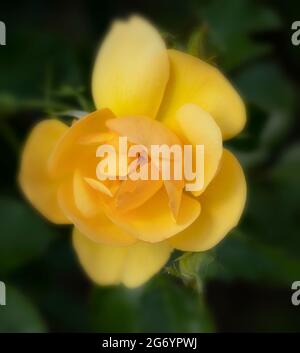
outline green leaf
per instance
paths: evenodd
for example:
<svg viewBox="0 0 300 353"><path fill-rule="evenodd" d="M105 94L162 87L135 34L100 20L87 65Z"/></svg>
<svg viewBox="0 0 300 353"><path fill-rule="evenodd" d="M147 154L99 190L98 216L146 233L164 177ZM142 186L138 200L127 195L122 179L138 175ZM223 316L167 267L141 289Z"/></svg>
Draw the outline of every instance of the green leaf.
<svg viewBox="0 0 300 353"><path fill-rule="evenodd" d="M134 332L138 330L137 321L138 323L138 314L137 310L138 300L138 292L128 290L122 287L98 287L93 290L91 297L90 311L92 327L99 332Z"/></svg>
<svg viewBox="0 0 300 353"><path fill-rule="evenodd" d="M204 282L208 274L210 268L210 264L214 261L214 257L212 253L207 251L208 252L198 252L200 253L192 252L187 252L182 255L173 261L170 266L166 269L168 273L176 276L182 279L185 284L195 288L200 295L203 291Z"/></svg>
<svg viewBox="0 0 300 353"><path fill-rule="evenodd" d="M91 300L91 311L95 330L101 332L206 332L213 331L213 326L211 318L202 296L189 288L185 287L166 276L160 276L147 283L144 287L133 290L127 289L123 287L99 288L94 290Z"/></svg>
<svg viewBox="0 0 300 353"><path fill-rule="evenodd" d="M47 102L44 98L40 97L34 98L25 98L21 96L15 94L1 93L0 91L0 118L6 118L14 114L19 113L25 111L40 111L45 112L49 114L55 111L71 110L72 106L67 104L63 102L55 101Z"/></svg>
<svg viewBox="0 0 300 353"><path fill-rule="evenodd" d="M231 279L240 279L267 284L289 286L298 276L300 272L300 262L297 256L290 254L282 247L265 243L241 232L232 232L216 249L216 263L213 265L219 265L219 271L213 272L213 278Z"/></svg>
<svg viewBox="0 0 300 353"><path fill-rule="evenodd" d="M300 262L298 258L295 254L291 254L286 248L276 244L272 244L251 236L240 231L235 231L230 234L215 248L214 260L209 263L205 272L199 271L195 274L199 277L199 281L221 280L225 281L240 280L249 281L255 283L260 283L264 285L280 285L289 286L298 276L300 272ZM193 257L203 257L203 253L195 253Z"/></svg>
<svg viewBox="0 0 300 353"><path fill-rule="evenodd" d="M291 110L293 104L294 94L293 87L278 65L271 61L263 61L265 62L260 62L253 65L249 66L240 73L236 79L236 82L242 94L247 100L247 101L256 105L263 110L267 112L276 111L281 111L286 109Z"/></svg>
<svg viewBox="0 0 300 353"><path fill-rule="evenodd" d="M272 171L272 175L279 188L281 189L285 188L285 190L290 196L292 198L300 196L299 182L300 178L300 143L296 143L292 146L287 150L286 150L279 160L277 164Z"/></svg>
<svg viewBox="0 0 300 353"><path fill-rule="evenodd" d="M88 112L79 110L68 110L70 111L65 111L56 113L55 115L64 117L70 117L79 119L89 114Z"/></svg>
<svg viewBox="0 0 300 353"><path fill-rule="evenodd" d="M206 48L207 44L206 41L207 34L207 30L206 26L200 26L193 31L189 38L187 45L187 52L192 55L207 59Z"/></svg>
<svg viewBox="0 0 300 353"><path fill-rule="evenodd" d="M242 71L236 79L237 85L248 103L252 104L264 112L263 123L258 131L252 131L254 137L262 148L266 147L268 148L278 143L284 138L291 127L292 127L295 102L295 96L292 84L278 66L272 62L263 62L253 65ZM249 124L253 124L254 116L249 115Z"/></svg>
<svg viewBox="0 0 300 353"><path fill-rule="evenodd" d="M277 163L265 173L261 175L259 179L255 180L253 175L248 186L249 190L248 205L244 217L244 221L242 225L243 230L252 237L256 239L272 246L279 247L287 252L287 256L297 256L300 245L299 229L300 225L299 201L300 195L299 183L300 177L300 149L299 144L295 144L278 158Z"/></svg>
<svg viewBox="0 0 300 353"><path fill-rule="evenodd" d="M0 306L0 332L15 332L19 333L40 332L46 332L46 327L39 313L31 301L18 290L10 286L6 286L6 306Z"/></svg>
<svg viewBox="0 0 300 353"><path fill-rule="evenodd" d="M288 285L300 274L300 262L299 257L300 239L299 235L300 221L299 203L300 193L299 185L300 175L300 146L298 142L281 155L274 167L255 180L253 176L248 185L249 192L247 206L242 222L239 227L239 231L235 231L224 239L216 248L216 261L221 264L223 272L219 271L218 276L238 277L249 280Z"/></svg>
<svg viewBox="0 0 300 353"><path fill-rule="evenodd" d="M295 97L294 88L290 81L282 71L278 65L271 61L265 61L249 66L240 73L236 78L236 84L245 100L248 104L248 117L246 134L247 134L245 141L239 141L241 137L236 139L228 143L240 159L244 167L254 167L268 160L272 155L274 148L278 146L282 142L293 127L295 106Z"/></svg>
<svg viewBox="0 0 300 353"><path fill-rule="evenodd" d="M210 332L214 330L213 322L203 296L192 290L177 283L166 277L159 277L146 287L140 301L140 307L143 313L141 317L142 323L143 331L150 332L158 331L163 332Z"/></svg>
<svg viewBox="0 0 300 353"><path fill-rule="evenodd" d="M280 25L279 17L270 9L249 0L213 0L206 4L201 12L201 16L207 24L209 31L210 40L214 45L218 54L220 54L222 62L222 66L228 69L232 69L242 65L246 62L270 52L272 48L269 44L252 39L254 33L265 31L270 31L278 29Z"/></svg>
<svg viewBox="0 0 300 353"><path fill-rule="evenodd" d="M5 273L16 269L24 265L37 257L42 255L50 243L55 238L56 232L53 228L42 219L40 215L36 214L30 207L15 199L11 198L0 198L0 216L1 232L0 237L1 241L0 254L0 273Z"/></svg>

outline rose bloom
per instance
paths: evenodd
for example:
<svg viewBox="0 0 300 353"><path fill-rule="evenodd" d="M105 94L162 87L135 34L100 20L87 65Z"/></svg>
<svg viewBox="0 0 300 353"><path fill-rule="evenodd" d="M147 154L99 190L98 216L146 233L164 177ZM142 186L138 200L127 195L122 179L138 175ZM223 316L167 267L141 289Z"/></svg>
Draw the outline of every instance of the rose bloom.
<svg viewBox="0 0 300 353"><path fill-rule="evenodd" d="M54 118L42 121L35 126L29 135L22 154L19 178L20 185L29 202L47 219L57 224L74 224L73 244L81 265L89 277L99 285L123 284L128 287L138 287L161 269L167 262L173 249L196 252L208 250L221 241L238 222L244 209L246 197L246 182L241 166L232 153L223 148L223 141L236 135L243 129L246 119L245 107L239 95L218 69L197 58L176 50L167 50L157 30L144 19L134 16L127 21L118 21L113 24L97 55L92 76L92 93L97 110L76 121L70 127ZM184 190L185 180L120 180L121 171L116 169L116 180L98 180L96 170L100 158L96 156L97 148L103 144L109 144L118 148L118 136L127 136L129 143L149 146L156 144L179 144L204 145L204 185L201 189L190 192Z"/></svg>

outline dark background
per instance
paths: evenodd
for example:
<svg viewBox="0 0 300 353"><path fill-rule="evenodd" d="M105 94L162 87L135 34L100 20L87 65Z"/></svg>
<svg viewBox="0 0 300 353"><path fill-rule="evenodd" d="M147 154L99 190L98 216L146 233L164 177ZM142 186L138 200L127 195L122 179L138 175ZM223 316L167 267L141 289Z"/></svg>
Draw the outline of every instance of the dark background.
<svg viewBox="0 0 300 353"><path fill-rule="evenodd" d="M28 0L21 2L6 1L0 5L0 20L7 24L7 45L0 48L0 280L7 284L7 306L0 307L0 332L63 332L67 331L130 332L268 331L300 331L300 308L291 304L291 283L300 279L300 169L299 116L300 48L291 44L291 23L300 19L300 1L254 1L248 0L174 1L62 1L58 3ZM246 171L249 197L246 210L239 227L212 251L204 254L175 254L175 261L142 288L131 290L120 287L101 288L92 286L78 265L70 244L70 227L56 227L46 222L29 206L20 193L16 181L20 153L26 134L37 121L49 115L64 118L63 112L76 109L93 110L90 89L91 69L98 45L110 22L118 16L123 16L133 12L143 14L159 27L169 46L180 48L220 66L240 91L247 105L248 123L242 134L225 144L236 153Z"/></svg>

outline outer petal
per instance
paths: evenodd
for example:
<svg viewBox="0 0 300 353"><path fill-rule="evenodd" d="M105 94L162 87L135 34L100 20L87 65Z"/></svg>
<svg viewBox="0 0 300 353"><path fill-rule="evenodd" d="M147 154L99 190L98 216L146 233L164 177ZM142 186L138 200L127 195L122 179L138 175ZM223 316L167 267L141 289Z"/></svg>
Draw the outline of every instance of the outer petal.
<svg viewBox="0 0 300 353"><path fill-rule="evenodd" d="M164 266L168 259L172 250L166 242L154 244L139 242L133 245L126 247L113 247L93 242L80 233L76 228L74 228L73 237L73 243L80 262L86 272L92 280L101 285L107 285L123 283L128 287L137 287L144 283Z"/></svg>
<svg viewBox="0 0 300 353"><path fill-rule="evenodd" d="M60 139L55 148L49 160L49 170L52 176L61 176L69 172L73 172L77 165L85 163L86 157L85 153L90 153L94 158L95 166L96 164L96 157L95 148L93 145L89 146L85 146L81 143L86 138L90 137L93 134L100 132L104 132L107 130L105 125L106 119L112 119L114 116L110 110L106 109L102 109L94 112L80 119L73 124Z"/></svg>
<svg viewBox="0 0 300 353"><path fill-rule="evenodd" d="M186 104L177 111L176 117L182 132L186 139L193 145L204 145L204 183L203 188L192 193L197 196L204 191L207 186L215 175L216 174L223 151L221 131L216 123L210 115L195 104Z"/></svg>
<svg viewBox="0 0 300 353"><path fill-rule="evenodd" d="M109 220L104 213L100 196L98 200L99 210L97 214L89 217L81 212L76 206L76 204L74 196L72 183L70 182L62 185L59 190L58 195L60 205L69 219L82 233L93 241L109 245L118 246L122 246L132 244L136 242L135 238ZM94 198L93 202L97 202ZM95 192L93 194L95 198Z"/></svg>
<svg viewBox="0 0 300 353"><path fill-rule="evenodd" d="M183 105L187 103L193 103L197 104L211 115L215 119L221 130L224 139L228 139L239 133L243 128L245 124L246 118L245 108L243 102L238 94L221 72L214 67L197 58L175 50L168 50L171 65L170 72L170 78L162 105L158 115L159 120L161 120L176 131L178 130L178 125L174 118L178 109Z"/></svg>
<svg viewBox="0 0 300 353"><path fill-rule="evenodd" d="M45 120L37 124L33 129L25 145L22 155L19 178L19 182L22 189L28 199L46 218L55 223L69 223L68 219L67 219L59 206L57 199L58 181L51 178L48 173L47 167L47 163L50 155L60 137L64 134L68 127L58 120L53 119L51 120Z"/></svg>
<svg viewBox="0 0 300 353"><path fill-rule="evenodd" d="M165 88L169 75L169 62L165 45L158 32L152 25L145 20L136 16L132 16L128 21L120 22L122 21L115 22L103 43L96 59L92 79L92 91L95 103L98 108L103 108L107 107L113 111L117 116L124 115L144 115L150 117L155 117L163 96Z"/></svg>
<svg viewBox="0 0 300 353"><path fill-rule="evenodd" d="M206 191L200 198L202 206L202 211L200 217L187 229L169 240L171 244L176 248L185 251L202 251L207 250L214 246L223 239L230 230L236 226L240 218L244 208L246 199L246 183L243 171L239 163L233 155L228 151L224 149L220 170L216 177L208 187Z"/></svg>
<svg viewBox="0 0 300 353"><path fill-rule="evenodd" d="M200 214L201 207L198 201L184 194L183 193L179 212L176 223L168 205L168 197L165 190L161 188L153 197L138 208L128 212L120 214L113 212L107 215L112 221L140 240L152 243L160 242L182 231L192 224Z"/></svg>

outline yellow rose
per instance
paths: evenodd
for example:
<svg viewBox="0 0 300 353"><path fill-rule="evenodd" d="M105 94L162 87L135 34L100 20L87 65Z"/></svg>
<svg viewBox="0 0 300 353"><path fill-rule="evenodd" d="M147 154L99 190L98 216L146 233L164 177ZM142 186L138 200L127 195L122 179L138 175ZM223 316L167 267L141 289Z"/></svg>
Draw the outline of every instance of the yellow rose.
<svg viewBox="0 0 300 353"><path fill-rule="evenodd" d="M238 134L244 126L246 120L245 107L240 97L220 71L199 59L175 50L168 50L156 29L144 19L135 16L126 21L115 22L105 39L96 58L92 80L92 91L95 104L98 110L73 123L70 127L55 119L44 120L35 126L26 143L22 156L19 179L22 190L31 203L49 220L58 224L74 224L73 243L81 265L92 280L102 285L122 283L129 287L140 286L164 266L174 248L185 251L204 251L216 245L239 221L245 204L246 196L246 184L242 169L235 157L223 147L222 141ZM99 159L96 155L97 147L104 143L117 147L118 136L126 136L130 142L147 145L156 144L188 143L194 146L198 144L204 144L204 188L189 193L183 190L184 182L153 180L110 180L100 181L96 174L96 169Z"/></svg>

